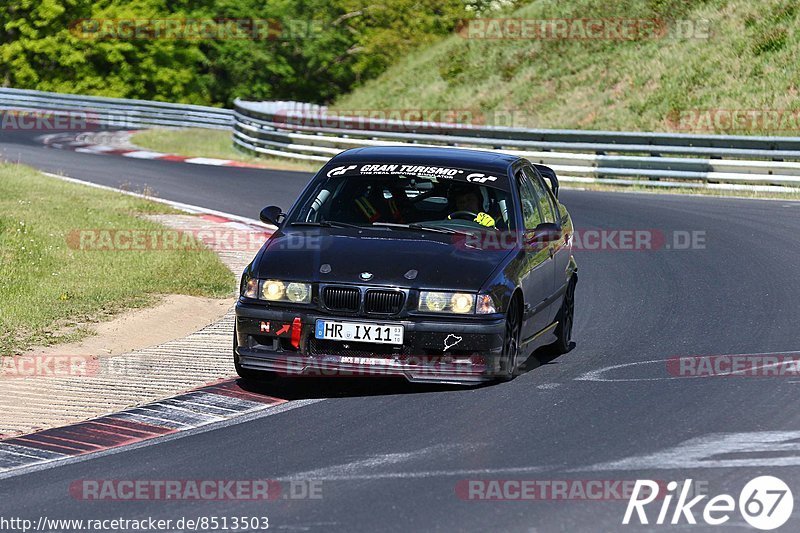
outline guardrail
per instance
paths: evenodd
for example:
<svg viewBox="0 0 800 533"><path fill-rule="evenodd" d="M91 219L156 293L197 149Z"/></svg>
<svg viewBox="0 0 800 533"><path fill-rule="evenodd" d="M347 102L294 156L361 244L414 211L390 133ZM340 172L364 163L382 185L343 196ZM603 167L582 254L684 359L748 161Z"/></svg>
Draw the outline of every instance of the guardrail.
<svg viewBox="0 0 800 533"><path fill-rule="evenodd" d="M233 110L227 109L187 104L180 104L152 101L77 95L8 88L0 88L0 110L7 110L41 112L50 112L54 114L73 115L80 113L90 122L99 122L105 125L123 128L149 127L154 126L177 127L192 127L222 129L231 129L233 122Z"/></svg>
<svg viewBox="0 0 800 533"><path fill-rule="evenodd" d="M515 154L552 167L563 181L608 183L622 185L643 184L666 187L696 187L800 192L800 162L800 138L565 130L553 130L471 126L452 124L399 121L340 116L328 113L325 107L293 102L249 102L236 100L234 112L233 142L236 147L250 153L324 162L342 150L364 146L407 144L481 149Z"/></svg>
<svg viewBox="0 0 800 533"><path fill-rule="evenodd" d="M800 192L800 137L778 137L529 129L423 122L396 121L333 115L323 106L294 102L249 102L236 100L234 110L186 104L75 95L0 87L0 110L42 111L67 114L84 113L88 119L125 129L157 126L232 129L234 146L249 153L295 158L323 163L342 150L356 147L405 144L475 148L519 155L553 168L563 181L670 187L695 187Z"/></svg>

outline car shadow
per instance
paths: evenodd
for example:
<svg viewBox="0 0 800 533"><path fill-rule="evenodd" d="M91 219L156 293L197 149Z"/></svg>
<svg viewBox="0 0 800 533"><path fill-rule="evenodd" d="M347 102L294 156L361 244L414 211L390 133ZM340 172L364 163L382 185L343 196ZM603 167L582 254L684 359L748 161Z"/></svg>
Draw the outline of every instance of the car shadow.
<svg viewBox="0 0 800 533"><path fill-rule="evenodd" d="M237 380L237 384L241 389L251 393L266 395L288 400L327 398L337 398L431 393L438 392L462 392L491 385L491 383L474 386L465 386L450 384L438 384L412 383L400 377L301 377L294 376L289 378L279 377L267 382L256 382Z"/></svg>
<svg viewBox="0 0 800 533"><path fill-rule="evenodd" d="M401 377L380 376L376 377L325 377L313 376L309 377L293 376L291 377L278 377L270 381L262 382L255 382L239 379L235 382L239 388L250 393L275 397L288 400L398 395L469 391L499 385L504 382L494 381L470 386L445 384L412 383ZM546 346L533 352L520 367L517 377L544 365L553 364L560 355L554 355ZM575 348L576 343L571 341L568 353Z"/></svg>
<svg viewBox="0 0 800 533"><path fill-rule="evenodd" d="M564 354L554 354L552 350L549 346L544 346L536 350L529 356L525 362L521 364L518 371L518 375L524 374L542 366L552 364L556 364L557 359L572 352L576 346L575 342L571 340L568 351Z"/></svg>

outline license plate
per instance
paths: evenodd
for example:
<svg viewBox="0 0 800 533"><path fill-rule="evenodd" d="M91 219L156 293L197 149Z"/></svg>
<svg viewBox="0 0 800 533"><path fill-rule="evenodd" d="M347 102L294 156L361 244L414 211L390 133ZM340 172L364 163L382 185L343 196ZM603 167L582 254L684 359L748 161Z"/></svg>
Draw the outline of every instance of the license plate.
<svg viewBox="0 0 800 533"><path fill-rule="evenodd" d="M342 356L341 355L340 360L341 363L345 363L369 366L380 365L392 365L396 362L392 359L384 358L356 357Z"/></svg>
<svg viewBox="0 0 800 533"><path fill-rule="evenodd" d="M400 325L388 325L320 320L316 320L315 338L319 339L343 341L365 342L387 344L403 344L404 327Z"/></svg>

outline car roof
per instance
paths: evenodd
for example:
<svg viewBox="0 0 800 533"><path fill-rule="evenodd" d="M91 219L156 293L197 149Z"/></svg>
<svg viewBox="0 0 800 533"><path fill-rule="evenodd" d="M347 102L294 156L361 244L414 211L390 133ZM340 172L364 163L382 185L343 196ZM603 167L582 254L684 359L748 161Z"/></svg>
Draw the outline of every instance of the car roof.
<svg viewBox="0 0 800 533"><path fill-rule="evenodd" d="M477 150L443 147L385 146L365 147L347 150L335 156L330 160L328 164L359 163L384 163L415 164L433 166L444 166L491 171L505 174L510 165L521 159L517 156Z"/></svg>

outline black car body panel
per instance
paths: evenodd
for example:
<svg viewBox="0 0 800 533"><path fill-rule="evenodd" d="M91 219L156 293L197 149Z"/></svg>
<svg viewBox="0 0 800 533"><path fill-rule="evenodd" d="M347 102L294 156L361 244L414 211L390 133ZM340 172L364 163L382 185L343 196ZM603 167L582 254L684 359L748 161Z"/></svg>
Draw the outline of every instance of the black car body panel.
<svg viewBox="0 0 800 533"><path fill-rule="evenodd" d="M572 220L535 167L519 157L469 150L438 148L383 147L354 149L339 154L320 170L244 272L240 297L236 307L234 357L238 370L279 372L289 375L401 375L413 381L475 383L495 378L503 363L507 312L511 304L522 306L521 343L526 351L551 342L567 284L576 280L576 266L571 251ZM473 221L441 220L438 231L410 226L343 223L335 228L305 221L324 198L352 183L358 185L359 173L377 176L398 173L419 188L415 197L397 196L408 203L436 210L454 209L438 191L458 187L455 182L482 186L485 204L498 209L493 228L476 230ZM403 344L320 339L318 319L333 324L403 326ZM420 291L467 294L478 300L488 294L495 310L484 314L469 311L462 314L422 311ZM306 302L269 301L245 295L246 285L254 280L257 296L264 280L310 284L311 292ZM541 242L531 238L533 221L550 222L558 227L557 237ZM346 209L341 206L333 200L328 212ZM396 193L387 193L372 200L383 205L383 199ZM358 216L355 207L348 216ZM434 187L429 193L422 185Z"/></svg>
<svg viewBox="0 0 800 533"><path fill-rule="evenodd" d="M480 287L510 250L483 250L479 253L454 244L452 236L423 233L402 234L387 228L382 230L361 230L345 228L304 228L287 231L280 228L266 244L264 255L254 271L254 277L319 282L332 280L346 282L357 280L360 273L366 271L373 273L372 284L396 286L410 286L412 282L403 276L411 269L419 271L413 284L431 289L456 290L466 287ZM322 275L320 268L322 264L330 264L330 272Z"/></svg>

